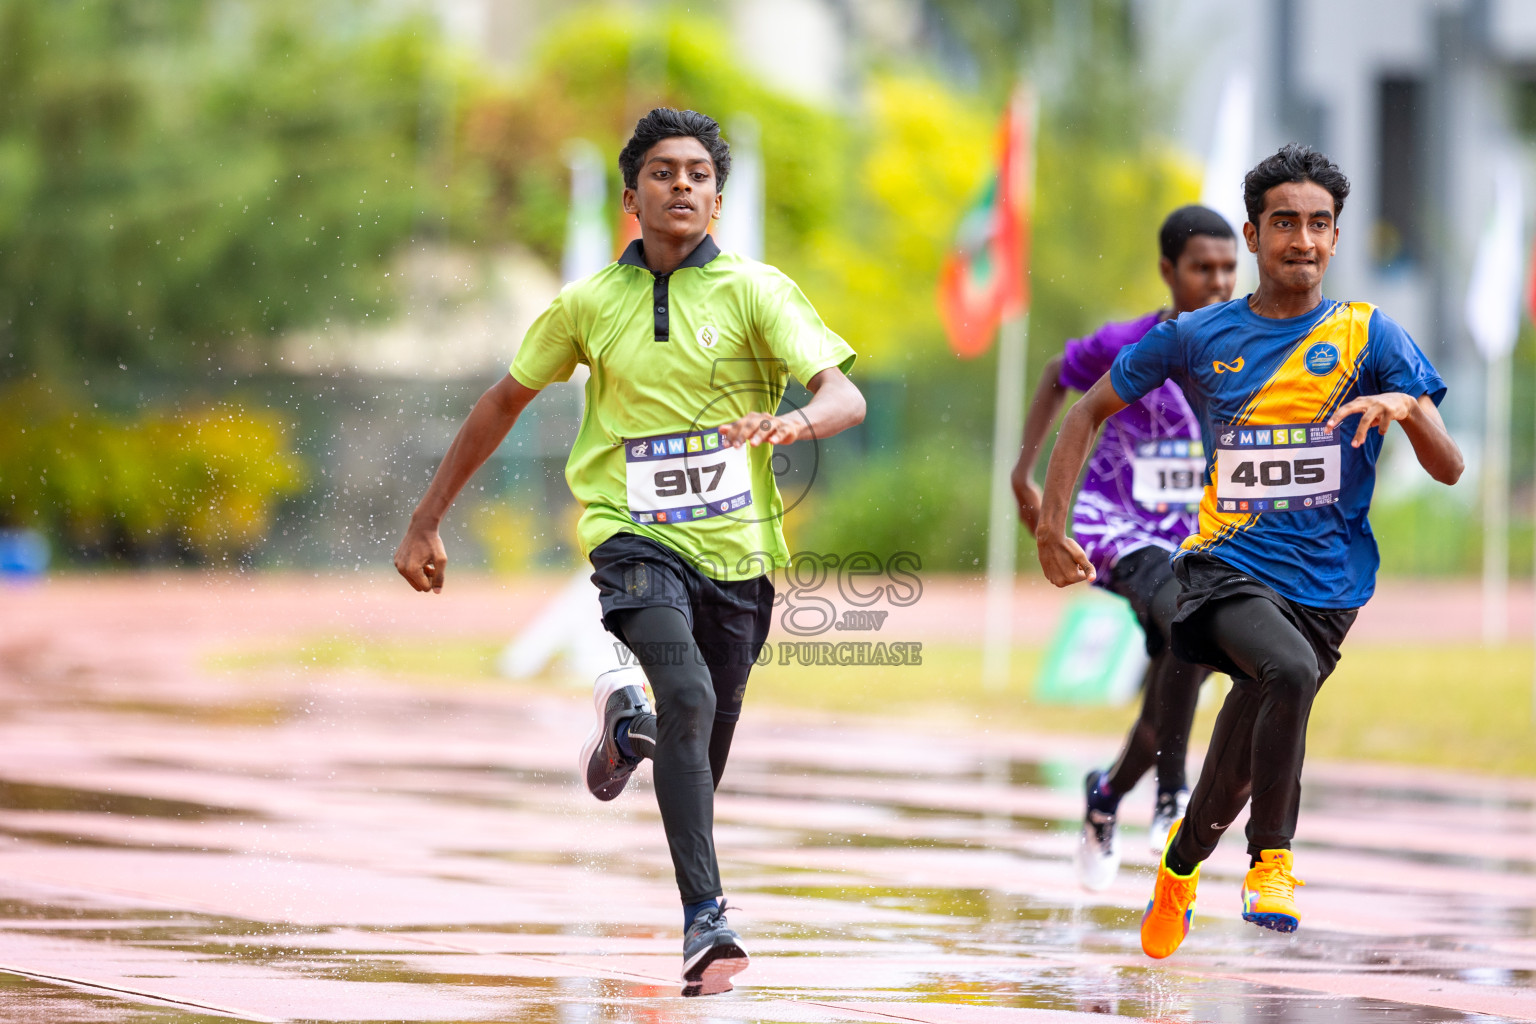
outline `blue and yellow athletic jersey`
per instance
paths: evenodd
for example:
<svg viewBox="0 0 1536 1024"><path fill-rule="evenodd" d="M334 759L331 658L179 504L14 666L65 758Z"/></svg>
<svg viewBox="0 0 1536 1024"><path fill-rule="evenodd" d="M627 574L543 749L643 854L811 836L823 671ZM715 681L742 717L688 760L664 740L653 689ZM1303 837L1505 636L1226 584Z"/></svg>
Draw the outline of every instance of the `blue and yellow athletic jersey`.
<svg viewBox="0 0 1536 1024"><path fill-rule="evenodd" d="M1203 551L1249 573L1292 601L1315 608L1342 609L1362 606L1372 594L1380 557L1367 519L1383 437L1373 429L1359 449L1350 446L1359 415L1343 421L1338 498L1323 506L1242 513L1220 507L1214 477L1217 427L1324 423L1338 407L1358 396L1395 392L1442 401L1446 386L1435 369L1402 327L1368 303L1323 301L1315 310L1297 318L1273 319L1257 316L1243 298L1188 313L1154 327L1138 344L1123 349L1110 370L1110 382L1121 401L1133 403L1167 380L1177 383L1200 419L1207 456L1204 496L1199 511L1199 533L1188 538L1174 558Z"/></svg>

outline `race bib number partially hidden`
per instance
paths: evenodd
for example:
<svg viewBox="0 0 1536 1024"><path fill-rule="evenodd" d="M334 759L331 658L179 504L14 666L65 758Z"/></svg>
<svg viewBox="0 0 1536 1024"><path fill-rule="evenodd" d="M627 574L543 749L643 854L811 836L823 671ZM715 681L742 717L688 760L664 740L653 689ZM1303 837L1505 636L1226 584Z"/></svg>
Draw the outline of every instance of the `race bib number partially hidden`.
<svg viewBox="0 0 1536 1024"><path fill-rule="evenodd" d="M635 523L676 524L698 521L745 508L752 504L750 472L746 450L724 444L717 429L625 440L627 501L630 515Z"/></svg>
<svg viewBox="0 0 1536 1024"><path fill-rule="evenodd" d="M1220 512L1252 513L1293 511L1332 504L1339 500L1341 481L1341 434L1318 424L1218 426L1216 430L1216 504Z"/></svg>
<svg viewBox="0 0 1536 1024"><path fill-rule="evenodd" d="M1181 439L1137 442L1132 460L1132 496L1137 505L1149 511L1165 512L1171 509L1198 505L1204 494L1203 478L1205 467L1204 450L1201 442Z"/></svg>

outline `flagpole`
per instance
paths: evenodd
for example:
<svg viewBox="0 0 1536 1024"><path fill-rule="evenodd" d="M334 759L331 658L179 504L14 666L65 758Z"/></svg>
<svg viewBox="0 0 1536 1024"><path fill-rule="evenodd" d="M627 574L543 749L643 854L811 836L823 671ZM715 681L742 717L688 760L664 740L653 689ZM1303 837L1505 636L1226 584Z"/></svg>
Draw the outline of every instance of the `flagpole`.
<svg viewBox="0 0 1536 1024"><path fill-rule="evenodd" d="M1465 315L1468 332L1483 358L1485 371L1485 399L1482 461L1483 549L1482 584L1483 641L1487 645L1504 644L1508 637L1508 528L1511 356L1518 334L1524 212L1522 177L1519 161L1510 153L1498 153L1492 165L1493 194L1485 227L1480 238L1467 287Z"/></svg>
<svg viewBox="0 0 1536 1024"><path fill-rule="evenodd" d="M1009 478L1022 431L1027 342L1027 314L1021 312L1003 321L999 330L998 360L988 537L986 595L982 673L984 687L989 690L1002 689L1008 682L1012 641L1011 633L1017 541L1018 516Z"/></svg>
<svg viewBox="0 0 1536 1024"><path fill-rule="evenodd" d="M990 491L982 671L983 687L991 692L1005 687L1009 681L1012 644L1011 634L1019 515L1009 480L1023 426L1028 326L1028 225L1033 206L1034 150L1039 108L1031 86L1021 79L1009 101L1005 154L999 184L1004 229L1009 257L1001 261L1001 271L1007 275L998 333L998 358Z"/></svg>
<svg viewBox="0 0 1536 1024"><path fill-rule="evenodd" d="M1509 439L1511 408L1511 356L1506 350L1485 363L1485 433L1483 447L1483 561L1482 572L1483 640L1485 645L1503 644L1508 639Z"/></svg>

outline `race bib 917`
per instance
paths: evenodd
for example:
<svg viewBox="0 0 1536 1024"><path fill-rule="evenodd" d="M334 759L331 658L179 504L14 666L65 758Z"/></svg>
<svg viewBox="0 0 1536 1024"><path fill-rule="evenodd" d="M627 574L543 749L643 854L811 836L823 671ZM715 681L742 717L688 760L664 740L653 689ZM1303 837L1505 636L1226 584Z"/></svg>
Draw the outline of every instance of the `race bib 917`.
<svg viewBox="0 0 1536 1024"><path fill-rule="evenodd" d="M717 430L710 430L625 440L627 504L634 523L679 524L698 521L744 508L752 504L750 471L746 449L728 447Z"/></svg>
<svg viewBox="0 0 1536 1024"><path fill-rule="evenodd" d="M1254 426L1250 425L1216 427L1216 494L1218 511L1244 513L1296 511L1331 504L1338 500L1341 486L1341 434L1318 424Z"/></svg>
<svg viewBox="0 0 1536 1024"><path fill-rule="evenodd" d="M1181 439L1138 442L1132 460L1132 496L1137 505L1149 511L1165 512L1172 508L1196 506L1203 499L1205 462L1202 442Z"/></svg>

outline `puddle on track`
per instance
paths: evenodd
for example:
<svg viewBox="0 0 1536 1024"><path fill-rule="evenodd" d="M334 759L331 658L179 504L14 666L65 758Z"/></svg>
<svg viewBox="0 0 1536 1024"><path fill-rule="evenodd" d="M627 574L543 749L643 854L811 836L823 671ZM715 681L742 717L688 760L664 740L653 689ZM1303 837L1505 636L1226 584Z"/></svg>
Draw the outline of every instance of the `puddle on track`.
<svg viewBox="0 0 1536 1024"><path fill-rule="evenodd" d="M756 957L734 993L705 1000L678 1000L678 906L653 796L643 776L618 802L602 806L578 791L571 762L589 723L581 692L477 689L426 696L360 674L287 680L283 695L237 673L199 674L191 657L165 680L134 674L132 701L106 667L73 675L69 702L0 672L0 1021L150 1024L237 1020L625 1022L644 1021L1071 1021L1039 1010L1187 1022L1420 1022L1536 1019L1536 804L1531 787L1408 772L1367 787L1340 770L1309 777L1298 852L1304 930L1287 938L1237 920L1243 842L1235 835L1207 867L1194 931L1175 958L1153 963L1139 952L1137 929L1152 877L1144 829L1150 794L1126 798L1122 877L1104 894L1081 893L1071 873L1084 745L1055 738L937 733L904 771L891 768L886 727L812 725L751 715L740 729L715 819L733 920Z"/></svg>

